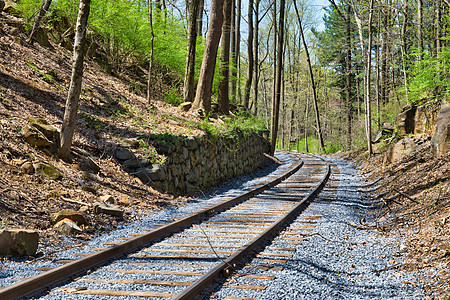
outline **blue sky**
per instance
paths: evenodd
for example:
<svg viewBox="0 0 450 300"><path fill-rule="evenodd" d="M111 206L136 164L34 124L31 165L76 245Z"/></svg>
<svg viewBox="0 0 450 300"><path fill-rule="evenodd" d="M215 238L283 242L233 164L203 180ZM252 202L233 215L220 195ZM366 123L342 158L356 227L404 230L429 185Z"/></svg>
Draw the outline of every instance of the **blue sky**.
<svg viewBox="0 0 450 300"><path fill-rule="evenodd" d="M324 29L323 18L324 13L325 11L323 9L324 6L329 6L329 1L327 0L309 0L309 2L317 13L318 26L317 29L321 31L322 30Z"/></svg>

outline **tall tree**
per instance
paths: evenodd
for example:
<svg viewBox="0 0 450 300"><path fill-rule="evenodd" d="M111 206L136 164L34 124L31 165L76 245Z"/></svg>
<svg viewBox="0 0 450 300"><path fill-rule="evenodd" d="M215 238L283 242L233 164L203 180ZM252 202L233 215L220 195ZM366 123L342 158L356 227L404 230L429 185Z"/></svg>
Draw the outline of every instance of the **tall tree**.
<svg viewBox="0 0 450 300"><path fill-rule="evenodd" d="M195 54L196 50L197 28L197 19L199 7L200 0L190 0L189 6L188 29L188 41L187 50L186 65L184 83L183 95L184 101L188 102L192 102L194 100L195 90L194 82L195 80Z"/></svg>
<svg viewBox="0 0 450 300"><path fill-rule="evenodd" d="M307 59L308 68L309 72L312 90L314 106L316 119L316 129L317 135L319 140L320 150L325 151L320 120L320 116L318 106L317 94L316 89L314 78L313 70L312 69L310 56L303 29L302 22L298 9L297 5L296 0L294 0L294 5L299 25L300 32Z"/></svg>
<svg viewBox="0 0 450 300"><path fill-rule="evenodd" d="M279 112L281 93L281 81L283 66L284 32L285 24L284 26L285 12L285 0L280 0L279 25L278 35L277 56L276 71L277 69L274 89L275 91L275 96L272 102L272 106L271 125L270 129L271 147L271 154L273 155L275 151L278 129L279 116Z"/></svg>
<svg viewBox="0 0 450 300"><path fill-rule="evenodd" d="M199 0L199 5L198 7L196 20L197 22L197 26L196 30L197 36L202 36L203 30L203 16L204 4L204 0Z"/></svg>
<svg viewBox="0 0 450 300"><path fill-rule="evenodd" d="M221 45L220 60L220 70L221 78L219 82L218 95L218 102L219 112L228 116L229 112L229 80L230 50L230 41L231 19L232 0L224 0L224 19L222 31Z"/></svg>
<svg viewBox="0 0 450 300"><path fill-rule="evenodd" d="M150 103L151 101L151 93L152 87L151 83L152 79L153 65L154 40L153 21L153 17L152 0L148 1L149 16L150 32L151 36L150 45L150 50L149 67L149 71L147 86L147 102Z"/></svg>
<svg viewBox="0 0 450 300"><path fill-rule="evenodd" d="M254 12L255 16L254 35L254 43L253 47L254 47L253 51L254 55L254 70L253 95L252 110L253 116L257 114L258 95L259 73L259 21L260 23L259 16L259 12L260 0L255 0Z"/></svg>
<svg viewBox="0 0 450 300"><path fill-rule="evenodd" d="M248 109L249 103L251 86L252 84L254 64L253 47L253 29L254 31L253 24L253 0L248 1L248 37L247 42L248 60L247 77L245 85L244 93L243 106Z"/></svg>
<svg viewBox="0 0 450 300"><path fill-rule="evenodd" d="M212 0L211 3L210 16L208 28L208 34L205 42L205 46L203 58L199 76L195 99L192 105L191 110L203 109L207 113L209 113L211 109L211 99L212 87L216 62L217 53L222 30L224 0Z"/></svg>
<svg viewBox="0 0 450 300"><path fill-rule="evenodd" d="M72 143L73 135L76 123L76 119L79 102L79 98L81 91L84 58L86 50L85 43L86 45L86 33L87 23L89 16L91 0L81 0L79 6L75 35L72 70L70 86L65 108L65 112L60 135L60 147L58 153L59 157L64 160L71 160L70 150Z"/></svg>
<svg viewBox="0 0 450 300"><path fill-rule="evenodd" d="M52 0L44 0L44 1L38 14L35 20L32 30L28 39L27 42L33 42L38 29L39 29L40 23L43 17L44 17L48 10L52 2Z"/></svg>
<svg viewBox="0 0 450 300"><path fill-rule="evenodd" d="M423 21L422 17L423 13L423 0L417 0L417 38L418 56L419 60L423 60Z"/></svg>

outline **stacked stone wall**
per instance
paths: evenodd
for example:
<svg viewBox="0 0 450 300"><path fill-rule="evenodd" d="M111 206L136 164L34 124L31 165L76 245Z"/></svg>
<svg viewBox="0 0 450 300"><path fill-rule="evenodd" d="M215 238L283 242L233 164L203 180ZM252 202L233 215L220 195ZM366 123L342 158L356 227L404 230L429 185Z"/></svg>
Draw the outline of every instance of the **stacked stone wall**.
<svg viewBox="0 0 450 300"><path fill-rule="evenodd" d="M212 138L208 137L199 138L193 137L171 137L155 145L157 152L167 157L165 164L148 164L148 161L142 162L134 158L123 162L124 167L133 167L128 171L135 175L145 184L149 184L159 190L175 194L192 194L219 185L227 180L253 171L267 162L267 158L264 154L270 152L270 145L267 139L263 137L263 133L244 134L238 132L231 137Z"/></svg>

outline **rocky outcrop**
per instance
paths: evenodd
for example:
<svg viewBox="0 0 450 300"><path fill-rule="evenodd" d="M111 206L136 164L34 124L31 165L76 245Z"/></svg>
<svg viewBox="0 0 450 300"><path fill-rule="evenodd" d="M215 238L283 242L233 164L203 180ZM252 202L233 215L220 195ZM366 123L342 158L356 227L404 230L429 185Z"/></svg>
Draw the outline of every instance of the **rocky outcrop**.
<svg viewBox="0 0 450 300"><path fill-rule="evenodd" d="M35 255L38 247L39 233L33 230L21 229L4 229L0 231L0 255L22 256L27 255Z"/></svg>
<svg viewBox="0 0 450 300"><path fill-rule="evenodd" d="M436 128L433 136L431 140L431 152L434 157L438 157L447 154L450 150L450 105L448 104L442 107L438 114L436 124Z"/></svg>
<svg viewBox="0 0 450 300"><path fill-rule="evenodd" d="M419 134L423 133L432 134L435 130L435 125L440 106L436 104L431 103L427 103L420 106L410 108L405 110L397 116L397 122L396 126L399 134Z"/></svg>

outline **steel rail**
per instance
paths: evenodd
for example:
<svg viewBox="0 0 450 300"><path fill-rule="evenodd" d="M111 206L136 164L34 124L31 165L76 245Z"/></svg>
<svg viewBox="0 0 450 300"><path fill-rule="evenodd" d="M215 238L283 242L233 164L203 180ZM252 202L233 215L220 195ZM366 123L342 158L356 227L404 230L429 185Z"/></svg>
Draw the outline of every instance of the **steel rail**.
<svg viewBox="0 0 450 300"><path fill-rule="evenodd" d="M254 189L210 208L205 209L201 211L159 228L126 241L118 245L92 254L56 268L50 270L38 275L4 288L0 289L0 299L5 300L14 299L29 298L42 293L66 281L84 274L89 270L94 269L126 254L137 250L170 234L178 232L194 223L212 216L225 210L228 208L248 199L278 184L299 170L304 164L303 160L298 160L282 175L273 180L268 180L260 184Z"/></svg>
<svg viewBox="0 0 450 300"><path fill-rule="evenodd" d="M223 275L226 276L234 272L235 267L242 259L245 255L249 255L265 241L271 236L278 232L285 222L297 215L302 211L310 199L321 191L325 185L330 175L330 166L327 162L326 172L324 176L318 184L295 206L286 214L278 220L272 226L267 229L257 237L252 240L249 244L231 256L220 263L210 271L196 281L182 292L177 295L174 299L180 300L193 299L206 289L217 279Z"/></svg>

